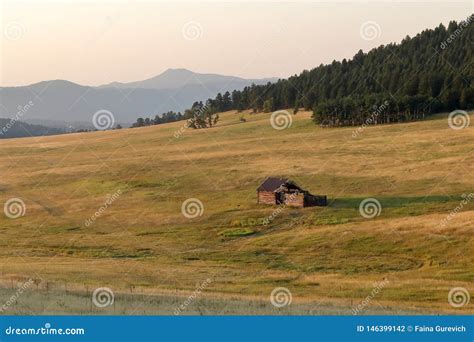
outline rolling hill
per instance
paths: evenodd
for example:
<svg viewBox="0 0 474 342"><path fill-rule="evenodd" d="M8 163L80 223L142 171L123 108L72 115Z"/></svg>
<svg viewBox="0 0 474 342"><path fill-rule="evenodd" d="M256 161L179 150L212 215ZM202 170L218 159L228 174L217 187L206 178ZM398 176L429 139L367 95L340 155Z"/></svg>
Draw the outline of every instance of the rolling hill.
<svg viewBox="0 0 474 342"><path fill-rule="evenodd" d="M16 282L32 279L38 284L30 290L32 303L25 296L15 308L34 313L108 313L151 314L157 312L171 314L179 302L205 281L207 285L200 299L190 305L187 312L200 314L245 313L287 314L348 313L372 293L374 285L384 281L385 285L360 313L406 311L413 313L473 313L472 304L457 308L448 304L448 292L455 287L471 288L474 277L473 232L474 202L470 201L456 210L474 189L474 127L452 130L443 114L423 122L367 127L354 138L352 127L329 129L315 127L306 111L291 116L292 123L287 129L275 130L270 123L270 114L259 114L228 112L222 114L217 127L205 130L186 129L181 122L141 128L0 141L0 204L17 197L25 203L24 215L14 220L0 214L0 283L7 287ZM305 189L328 196L330 206L296 209L257 205L255 190L266 176L288 176ZM89 299L92 289L106 286L115 291L117 308L91 309ZM270 306L268 298L275 287L284 287L292 291L293 305L280 309ZM369 197L379 201L381 208L373 218L365 218L359 210L360 203ZM197 211L183 211L183 204L192 199ZM166 300L155 302L153 295L165 296ZM270 216L274 217L268 225L261 222ZM131 297L137 306L127 306ZM455 209L457 214L445 221Z"/></svg>

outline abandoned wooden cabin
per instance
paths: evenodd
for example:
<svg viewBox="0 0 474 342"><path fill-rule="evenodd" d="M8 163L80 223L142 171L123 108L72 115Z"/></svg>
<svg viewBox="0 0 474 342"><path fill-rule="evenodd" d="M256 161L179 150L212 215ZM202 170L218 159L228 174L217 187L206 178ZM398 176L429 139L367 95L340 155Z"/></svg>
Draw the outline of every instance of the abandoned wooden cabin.
<svg viewBox="0 0 474 342"><path fill-rule="evenodd" d="M313 195L307 191L301 188L294 182L288 179L268 177L257 189L258 204L280 205L284 205L296 207L323 206L327 206L327 197L325 196Z"/></svg>

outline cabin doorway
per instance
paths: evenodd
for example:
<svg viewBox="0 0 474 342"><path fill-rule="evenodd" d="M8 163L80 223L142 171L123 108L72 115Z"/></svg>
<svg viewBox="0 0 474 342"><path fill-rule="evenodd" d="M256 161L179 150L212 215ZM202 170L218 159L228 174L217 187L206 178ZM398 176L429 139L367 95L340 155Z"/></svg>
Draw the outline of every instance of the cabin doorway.
<svg viewBox="0 0 474 342"><path fill-rule="evenodd" d="M285 193L283 192L277 192L276 194L275 192L276 204L279 205L284 204L285 202Z"/></svg>

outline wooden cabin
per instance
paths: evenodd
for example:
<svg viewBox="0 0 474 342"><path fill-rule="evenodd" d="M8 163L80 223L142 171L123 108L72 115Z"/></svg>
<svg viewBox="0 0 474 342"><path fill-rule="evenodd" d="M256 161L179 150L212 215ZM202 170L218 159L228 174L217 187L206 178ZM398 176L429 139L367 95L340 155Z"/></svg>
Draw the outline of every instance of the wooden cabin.
<svg viewBox="0 0 474 342"><path fill-rule="evenodd" d="M313 195L300 187L294 182L285 178L280 178L268 177L257 189L257 203L261 204L278 205L283 205L295 207L323 206L327 206L327 197L323 196Z"/></svg>

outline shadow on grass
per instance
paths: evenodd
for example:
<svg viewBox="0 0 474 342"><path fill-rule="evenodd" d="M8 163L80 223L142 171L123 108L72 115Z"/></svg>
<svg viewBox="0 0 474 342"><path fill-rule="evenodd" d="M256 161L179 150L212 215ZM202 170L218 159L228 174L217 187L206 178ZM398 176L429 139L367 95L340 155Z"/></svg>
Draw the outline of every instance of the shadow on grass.
<svg viewBox="0 0 474 342"><path fill-rule="evenodd" d="M403 197L372 197L379 201L384 208L393 208L404 207L423 204L443 204L452 202L457 203L463 200L463 197L460 195L436 195L434 196L425 196ZM360 197L356 198L337 198L328 200L328 206L335 208L358 208L361 202L370 197Z"/></svg>

